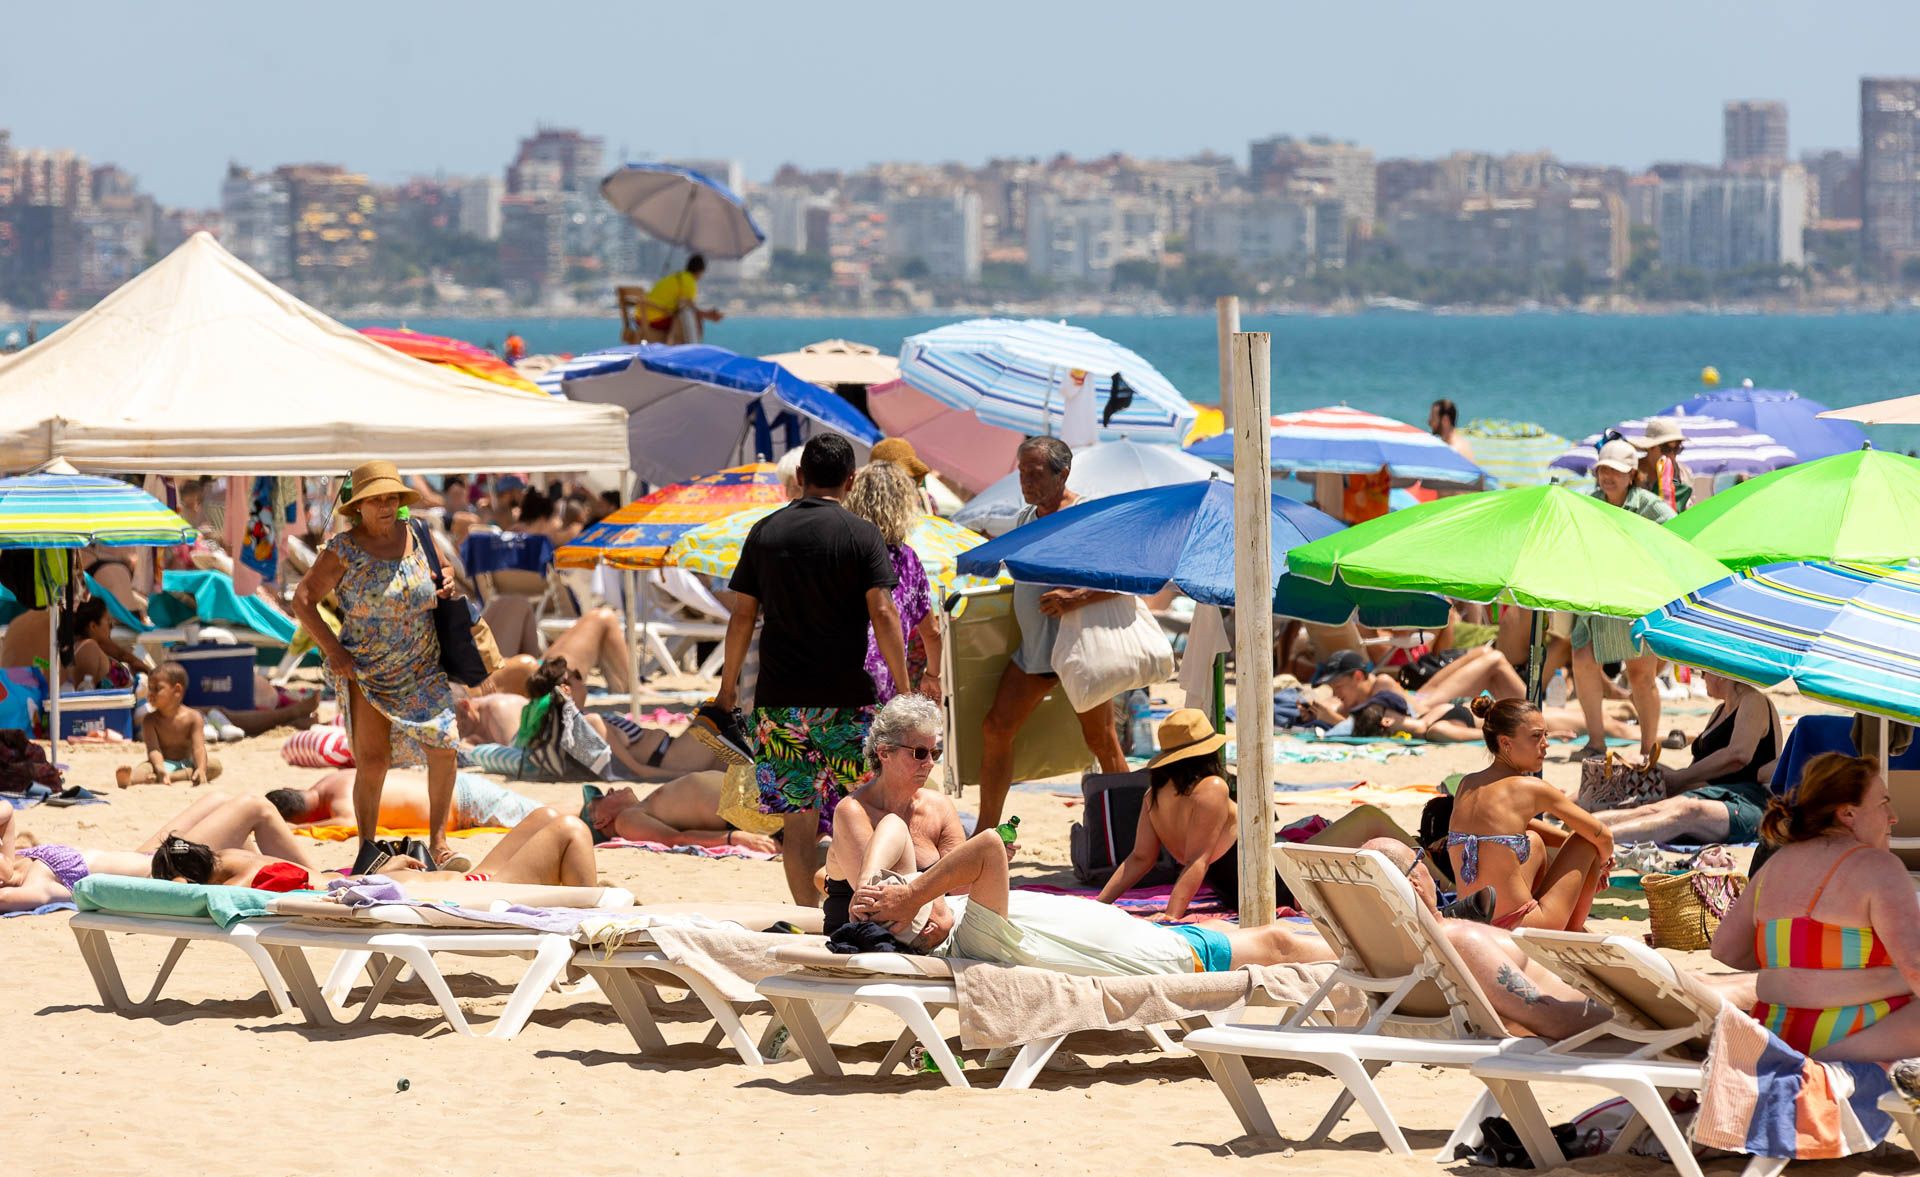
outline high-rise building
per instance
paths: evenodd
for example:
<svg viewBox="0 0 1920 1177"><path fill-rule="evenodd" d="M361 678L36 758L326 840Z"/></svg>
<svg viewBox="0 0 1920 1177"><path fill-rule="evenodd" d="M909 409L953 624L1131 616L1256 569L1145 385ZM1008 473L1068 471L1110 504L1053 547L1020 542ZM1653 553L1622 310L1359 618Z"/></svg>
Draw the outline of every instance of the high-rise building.
<svg viewBox="0 0 1920 1177"><path fill-rule="evenodd" d="M373 223L376 203L366 176L333 164L283 165L273 173L287 185L291 217L293 270L296 277L333 280L370 261L377 233Z"/></svg>
<svg viewBox="0 0 1920 1177"><path fill-rule="evenodd" d="M1801 153L1801 164L1808 174L1810 215L1811 220L1858 220L1861 216L1861 166L1858 151L1827 149Z"/></svg>
<svg viewBox="0 0 1920 1177"><path fill-rule="evenodd" d="M943 194L904 195L886 202L886 256L900 262L918 258L926 265L930 276L940 281L974 283L980 278L982 251L980 198L970 190Z"/></svg>
<svg viewBox="0 0 1920 1177"><path fill-rule="evenodd" d="M538 126L534 135L520 141L515 159L506 171L506 191L508 195L547 195L554 191L596 192L604 173L604 142L600 137L583 135L574 129Z"/></svg>
<svg viewBox="0 0 1920 1177"><path fill-rule="evenodd" d="M482 176L459 181L456 188L458 209L457 224L459 232L465 235L489 241L498 241L502 231L501 202L505 194L504 182L498 176Z"/></svg>
<svg viewBox="0 0 1920 1177"><path fill-rule="evenodd" d="M288 181L277 174L255 174L236 163L231 163L221 187L222 242L235 256L273 282L283 282L292 275L293 258L291 202Z"/></svg>
<svg viewBox="0 0 1920 1177"><path fill-rule="evenodd" d="M1867 272L1883 278L1893 278L1904 261L1920 256L1920 78L1861 78L1862 262Z"/></svg>
<svg viewBox="0 0 1920 1177"><path fill-rule="evenodd" d="M13 154L11 144L11 131L0 127L0 206L12 202L14 185L14 173Z"/></svg>
<svg viewBox="0 0 1920 1177"><path fill-rule="evenodd" d="M1322 136L1299 139L1283 135L1251 142L1249 150L1249 180L1255 191L1267 193L1326 196L1341 200L1347 219L1361 236L1368 236L1376 211L1376 180L1373 150Z"/></svg>
<svg viewBox="0 0 1920 1177"><path fill-rule="evenodd" d="M826 253L827 244L824 238L809 238L809 224L815 210L832 208L832 199L807 187L778 185L763 191L761 199L765 214L762 226L768 237L768 248L801 253L812 251Z"/></svg>
<svg viewBox="0 0 1920 1177"><path fill-rule="evenodd" d="M34 149L12 150L11 155L16 184L13 198L16 202L39 207L58 207L76 212L91 206L91 169L88 158L69 149Z"/></svg>
<svg viewBox="0 0 1920 1177"><path fill-rule="evenodd" d="M1311 255L1315 242L1314 203L1283 196L1234 193L1199 202L1193 209L1189 252L1232 259L1249 270L1302 261Z"/></svg>
<svg viewBox="0 0 1920 1177"><path fill-rule="evenodd" d="M1727 167L1784 165L1788 160L1788 113L1786 103L1775 101L1740 100L1725 102L1723 123L1724 135L1723 163Z"/></svg>
<svg viewBox="0 0 1920 1177"><path fill-rule="evenodd" d="M511 195L502 201L502 230L499 242L499 254L503 279L510 293L523 302L537 301L560 290L567 276L567 220L565 206L557 196Z"/></svg>
<svg viewBox="0 0 1920 1177"><path fill-rule="evenodd" d="M1119 226L1118 210L1112 197L1069 198L1050 193L1038 194L1030 192L1026 204L1027 267L1030 274L1037 278L1105 290L1111 285Z"/></svg>
<svg viewBox="0 0 1920 1177"><path fill-rule="evenodd" d="M1807 207L1805 173L1798 165L1788 165L1771 174L1725 173L1683 176L1660 183L1656 224L1662 264L1670 269L1687 268L1711 273L1734 271L1760 266L1805 264L1803 242Z"/></svg>

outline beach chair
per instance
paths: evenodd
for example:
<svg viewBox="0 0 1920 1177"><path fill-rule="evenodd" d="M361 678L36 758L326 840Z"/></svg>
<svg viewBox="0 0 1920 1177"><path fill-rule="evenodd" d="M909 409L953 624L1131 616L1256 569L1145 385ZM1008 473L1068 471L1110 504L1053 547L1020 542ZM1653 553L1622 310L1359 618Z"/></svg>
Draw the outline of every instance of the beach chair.
<svg viewBox="0 0 1920 1177"><path fill-rule="evenodd" d="M1909 1148L1914 1152L1916 1160L1920 1160L1920 1110L1910 1103L1896 1091L1883 1095L1878 1104L1880 1110L1891 1116L1908 1143Z"/></svg>
<svg viewBox="0 0 1920 1177"><path fill-rule="evenodd" d="M275 1015L284 1014L295 1006L287 984L257 936L281 921L268 915L264 901L254 909L222 905L251 902L257 893L233 894L241 889L209 887L161 880L95 875L80 880L74 888L75 901L81 908L68 922L103 1005L127 1016L152 1012L185 949L192 943L226 944L244 953L258 971ZM113 936L155 937L168 942L166 953L146 996L135 999L125 984Z"/></svg>
<svg viewBox="0 0 1920 1177"><path fill-rule="evenodd" d="M1306 1142L1322 1142L1354 1103L1369 1115L1388 1150L1404 1154L1413 1151L1374 1078L1384 1067L1396 1063L1463 1069L1507 1049L1523 1051L1537 1044L1510 1037L1486 997L1442 934L1437 916L1419 900L1405 875L1378 852L1281 843L1274 850L1276 864L1302 908L1340 958L1334 972L1316 994L1277 1025L1236 1024L1195 1030L1182 1043L1203 1060L1248 1135L1275 1137L1280 1135L1246 1065L1248 1057L1306 1062L1331 1072L1344 1087ZM1437 1155L1451 1162L1456 1144L1477 1145L1479 1122L1495 1109L1491 1094L1483 1094L1467 1111ZM1336 986L1345 986L1363 995L1367 1015L1363 1024L1351 1027L1329 1026L1330 998Z"/></svg>

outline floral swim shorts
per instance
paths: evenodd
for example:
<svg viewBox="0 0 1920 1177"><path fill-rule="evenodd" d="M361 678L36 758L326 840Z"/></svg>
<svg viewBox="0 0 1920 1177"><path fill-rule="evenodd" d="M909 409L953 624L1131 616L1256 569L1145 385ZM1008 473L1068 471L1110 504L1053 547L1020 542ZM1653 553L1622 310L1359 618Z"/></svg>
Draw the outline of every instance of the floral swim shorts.
<svg viewBox="0 0 1920 1177"><path fill-rule="evenodd" d="M779 814L818 810L825 819L842 798L865 776L863 743L874 713L873 707L839 708L770 707L753 709L750 736L761 812Z"/></svg>

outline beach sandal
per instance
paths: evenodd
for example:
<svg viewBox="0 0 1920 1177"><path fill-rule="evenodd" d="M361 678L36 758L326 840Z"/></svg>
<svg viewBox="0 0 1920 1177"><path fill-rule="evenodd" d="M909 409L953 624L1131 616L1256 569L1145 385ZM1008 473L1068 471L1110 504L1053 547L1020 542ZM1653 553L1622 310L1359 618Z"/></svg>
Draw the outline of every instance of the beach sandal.
<svg viewBox="0 0 1920 1177"><path fill-rule="evenodd" d="M1490 886L1438 908L1438 914L1443 918L1462 920L1479 923L1492 923L1497 903L1496 889Z"/></svg>
<svg viewBox="0 0 1920 1177"><path fill-rule="evenodd" d="M1686 748L1689 742L1683 732L1679 729L1672 729L1662 741L1661 746L1668 750L1680 750Z"/></svg>
<svg viewBox="0 0 1920 1177"><path fill-rule="evenodd" d="M1920 1058L1910 1058L1894 1063L1891 1069L1890 1076L1895 1090L1912 1106L1920 1109Z"/></svg>
<svg viewBox="0 0 1920 1177"><path fill-rule="evenodd" d="M1604 744L1596 745L1589 743L1573 751L1568 758L1569 763L1580 763L1590 759L1605 759L1608 749Z"/></svg>
<svg viewBox="0 0 1920 1177"><path fill-rule="evenodd" d="M439 862L435 869L442 871L458 872L463 874L471 872L474 867L473 861L467 856L457 852L453 852ZM432 861L431 857L424 857L421 861Z"/></svg>

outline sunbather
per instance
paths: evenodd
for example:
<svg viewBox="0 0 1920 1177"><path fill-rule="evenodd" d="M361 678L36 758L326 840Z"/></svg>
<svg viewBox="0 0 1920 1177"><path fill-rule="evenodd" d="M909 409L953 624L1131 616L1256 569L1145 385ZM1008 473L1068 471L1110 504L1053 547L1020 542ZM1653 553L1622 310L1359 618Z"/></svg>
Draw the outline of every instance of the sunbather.
<svg viewBox="0 0 1920 1177"><path fill-rule="evenodd" d="M153 664L137 651L121 645L113 636L113 620L105 599L89 598L61 616L59 642L62 678L68 687L90 686L96 688L133 686L136 674L152 672Z"/></svg>
<svg viewBox="0 0 1920 1177"><path fill-rule="evenodd" d="M719 813L724 771L694 772L658 786L641 798L630 786L604 791L597 785L584 785L580 818L591 830L596 843L618 838L639 842L656 842L671 846L737 846L767 854L779 854L780 844L768 836L732 828Z"/></svg>
<svg viewBox="0 0 1920 1177"><path fill-rule="evenodd" d="M464 745L488 744L513 745L518 739L521 721L530 693L549 680L562 683L589 726L605 740L627 778L644 782L672 781L690 773L722 769L721 759L697 740L673 737L664 730L643 728L634 721L584 712L588 697L584 675L568 666L564 658L550 657L544 665L547 674L537 682L530 676L510 688L469 696L455 703L456 722Z"/></svg>
<svg viewBox="0 0 1920 1177"><path fill-rule="evenodd" d="M1496 701L1483 697L1473 701L1473 712L1482 720L1484 740L1495 759L1490 767L1465 776L1455 794L1447 841L1453 873L1464 897L1491 886L1495 893L1494 924L1507 929L1520 926L1581 931L1594 895L1605 884L1613 858L1613 839L1605 826L1562 791L1539 778L1547 750L1547 727L1537 708L1519 699ZM1536 819L1544 813L1565 824L1565 832Z"/></svg>
<svg viewBox="0 0 1920 1177"><path fill-rule="evenodd" d="M353 769L329 771L306 789L281 788L267 792L266 799L294 828L329 827L357 827L352 797ZM513 827L542 804L473 773L457 773L449 829ZM391 829L424 829L428 826L429 800L425 773L420 770L390 770L380 801L379 826Z"/></svg>
<svg viewBox="0 0 1920 1177"><path fill-rule="evenodd" d="M563 658L577 668L599 668L610 690L623 693L631 691L633 684L630 657L624 637L624 623L619 613L609 607L590 609L546 646L540 659L524 653L507 658L478 689L480 693L514 692L525 693L527 683L544 659Z"/></svg>
<svg viewBox="0 0 1920 1177"><path fill-rule="evenodd" d="M1692 746L1693 762L1684 768L1663 768L1670 797L1627 809L1606 811L1595 815L1613 831L1616 843L1697 841L1702 842L1751 842L1757 839L1762 818L1771 796L1768 786L1782 741L1780 718L1770 699L1755 687L1707 673L1706 688L1719 704Z"/></svg>
<svg viewBox="0 0 1920 1177"><path fill-rule="evenodd" d="M1489 646L1467 651L1432 676L1419 690L1409 692L1392 676L1373 672L1372 665L1358 652L1349 650L1336 653L1318 666L1312 683L1328 686L1339 706L1339 713L1328 715L1332 719L1342 718L1382 693L1405 701L1407 713L1422 714L1488 693L1496 699L1524 697L1525 686L1511 664Z"/></svg>
<svg viewBox="0 0 1920 1177"><path fill-rule="evenodd" d="M1407 702L1407 697L1377 692L1369 701L1348 713L1352 722L1347 734L1359 737L1384 737L1399 734L1432 742L1475 742L1483 739L1483 733L1469 706L1455 703L1432 707L1416 715L1401 709ZM1585 716L1576 708L1541 708L1550 738L1562 739L1585 735ZM1608 738L1638 739L1638 728L1607 715L1605 719Z"/></svg>
<svg viewBox="0 0 1920 1177"><path fill-rule="evenodd" d="M958 957L1037 966L1085 975L1162 974L1224 971L1247 965L1333 960L1331 950L1313 930L1286 920L1251 929L1223 923L1168 926L1146 921L1094 900L1010 889L1006 845L992 829L976 835L909 882L874 882L857 887L851 907L853 919L889 923L909 919L936 899L965 890L967 898L948 901L963 911L940 951Z"/></svg>

